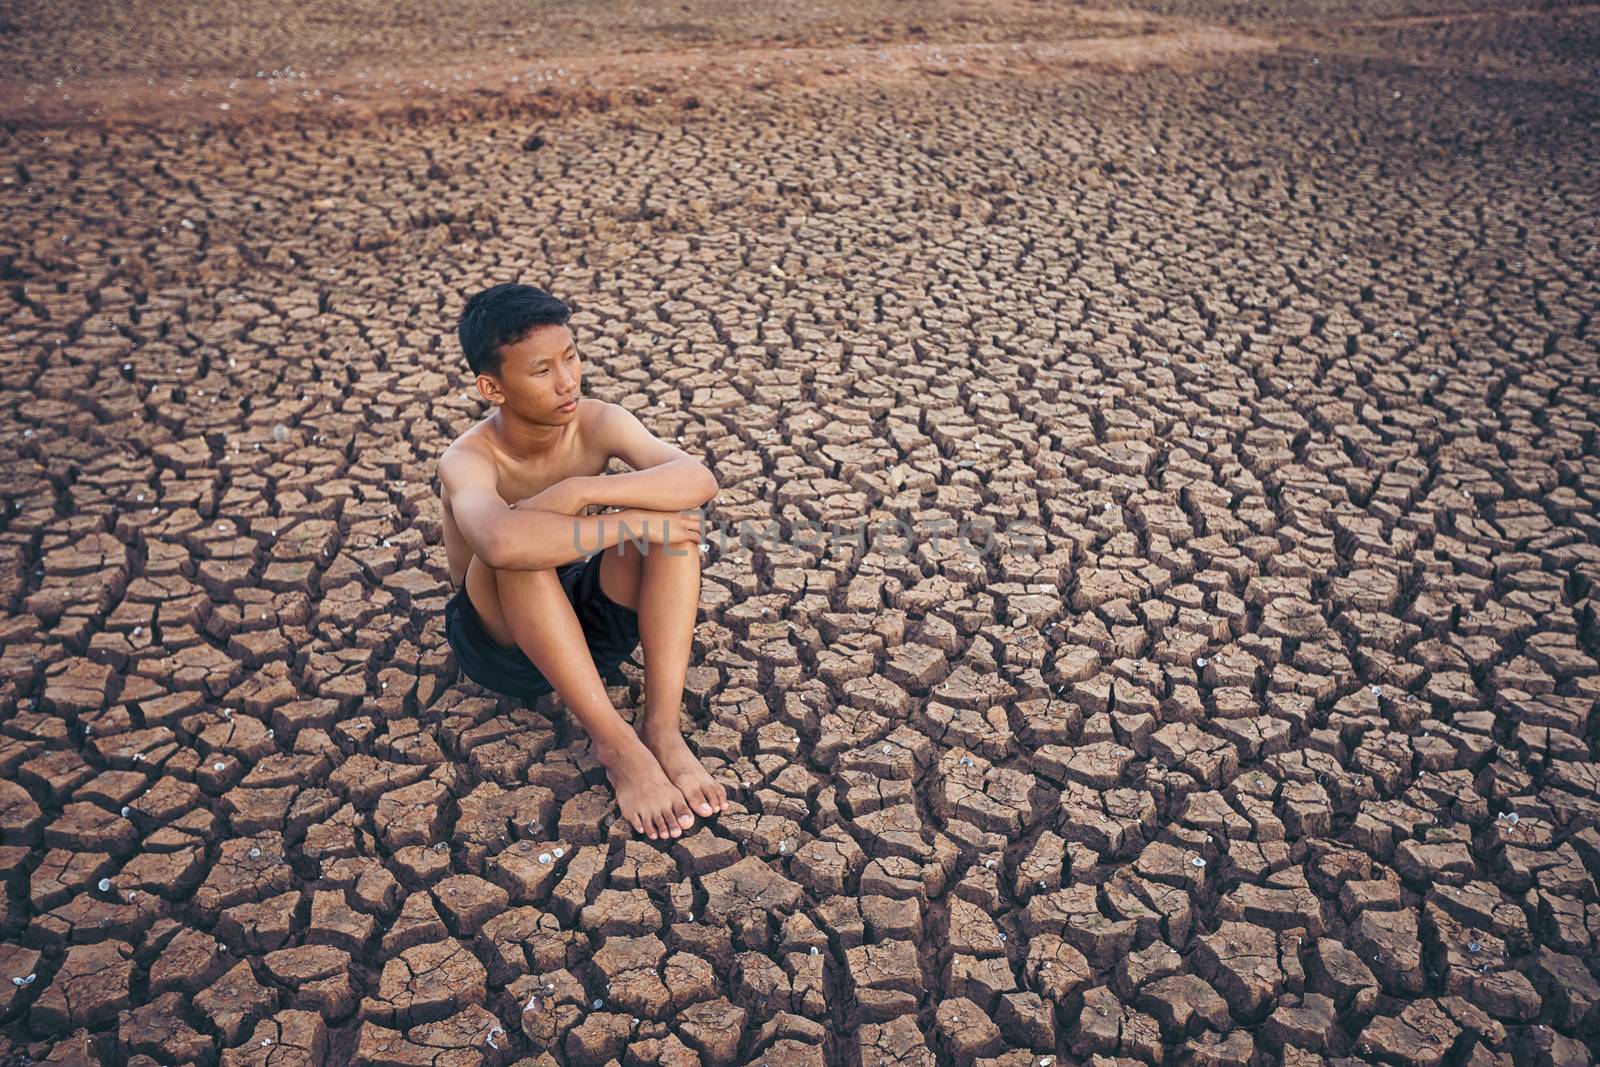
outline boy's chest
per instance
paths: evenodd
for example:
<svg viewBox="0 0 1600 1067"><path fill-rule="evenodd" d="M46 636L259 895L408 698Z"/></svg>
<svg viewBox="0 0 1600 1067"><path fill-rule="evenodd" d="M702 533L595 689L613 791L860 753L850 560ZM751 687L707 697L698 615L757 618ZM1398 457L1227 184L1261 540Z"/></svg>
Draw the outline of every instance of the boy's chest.
<svg viewBox="0 0 1600 1067"><path fill-rule="evenodd" d="M602 473L606 466L605 458L588 454L580 449L573 449L571 453L556 457L546 457L536 461L519 461L504 457L497 458L497 492L509 504L514 504L570 477L591 476Z"/></svg>
<svg viewBox="0 0 1600 1067"><path fill-rule="evenodd" d="M578 474L570 465L554 468L528 469L521 468L500 470L497 480L497 492L509 504L514 504L538 493L564 479Z"/></svg>

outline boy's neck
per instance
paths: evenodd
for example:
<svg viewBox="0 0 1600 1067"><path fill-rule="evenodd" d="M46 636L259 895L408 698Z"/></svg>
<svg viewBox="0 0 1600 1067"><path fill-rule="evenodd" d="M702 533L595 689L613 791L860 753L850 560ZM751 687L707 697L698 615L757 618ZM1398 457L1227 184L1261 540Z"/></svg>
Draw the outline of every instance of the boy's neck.
<svg viewBox="0 0 1600 1067"><path fill-rule="evenodd" d="M532 422L507 413L504 407L499 407L489 420L489 428L499 446L508 454L518 459L529 460L537 459L553 451L566 432L566 424L547 424Z"/></svg>

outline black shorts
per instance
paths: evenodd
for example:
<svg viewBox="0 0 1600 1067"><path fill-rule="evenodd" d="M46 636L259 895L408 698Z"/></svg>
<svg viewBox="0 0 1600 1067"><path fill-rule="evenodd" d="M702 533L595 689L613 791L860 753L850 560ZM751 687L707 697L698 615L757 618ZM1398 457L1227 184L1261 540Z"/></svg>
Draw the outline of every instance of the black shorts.
<svg viewBox="0 0 1600 1067"><path fill-rule="evenodd" d="M488 635L463 583L444 607L446 638L463 673L484 688L530 701L554 691L550 683L520 648L505 650ZM637 611L612 600L601 588L599 577L603 552L559 566L556 572L586 636L590 654L602 679L626 660L638 664L630 655L640 642Z"/></svg>

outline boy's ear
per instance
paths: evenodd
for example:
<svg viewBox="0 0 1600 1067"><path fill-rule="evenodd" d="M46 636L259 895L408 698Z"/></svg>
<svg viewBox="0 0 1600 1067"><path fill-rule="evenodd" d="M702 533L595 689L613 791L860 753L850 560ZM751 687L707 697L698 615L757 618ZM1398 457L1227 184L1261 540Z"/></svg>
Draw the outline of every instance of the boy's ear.
<svg viewBox="0 0 1600 1067"><path fill-rule="evenodd" d="M492 376L488 374L479 374L475 381L475 385L480 395L490 402L497 404L504 402L505 396L500 383Z"/></svg>

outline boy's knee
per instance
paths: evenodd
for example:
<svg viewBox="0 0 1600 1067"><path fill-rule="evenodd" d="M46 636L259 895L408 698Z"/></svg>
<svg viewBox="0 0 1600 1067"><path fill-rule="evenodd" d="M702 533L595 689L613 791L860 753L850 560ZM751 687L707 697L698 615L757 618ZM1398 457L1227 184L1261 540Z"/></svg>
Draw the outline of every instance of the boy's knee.
<svg viewBox="0 0 1600 1067"><path fill-rule="evenodd" d="M474 555L470 557L464 576L465 580L470 580L475 576L492 580L497 572L478 556Z"/></svg>

